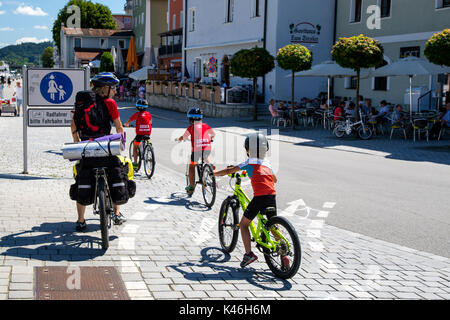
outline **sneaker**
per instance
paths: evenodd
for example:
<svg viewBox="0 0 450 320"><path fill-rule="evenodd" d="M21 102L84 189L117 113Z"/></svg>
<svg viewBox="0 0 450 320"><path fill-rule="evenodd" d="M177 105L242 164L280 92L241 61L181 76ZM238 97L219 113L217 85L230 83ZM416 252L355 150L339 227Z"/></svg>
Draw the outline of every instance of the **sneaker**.
<svg viewBox="0 0 450 320"><path fill-rule="evenodd" d="M195 190L195 188L191 186L187 186L185 189L188 195L188 196L192 196Z"/></svg>
<svg viewBox="0 0 450 320"><path fill-rule="evenodd" d="M242 268L243 268L248 265L257 260L259 258L252 252L248 253L250 254L244 254L243 260L240 265L241 267Z"/></svg>
<svg viewBox="0 0 450 320"><path fill-rule="evenodd" d="M82 221L84 222L82 223L78 221L76 223L76 230L81 232L85 230L87 227L86 221Z"/></svg>
<svg viewBox="0 0 450 320"><path fill-rule="evenodd" d="M120 213L118 214L120 215L114 215L114 216L113 220L115 225L120 225L128 220Z"/></svg>

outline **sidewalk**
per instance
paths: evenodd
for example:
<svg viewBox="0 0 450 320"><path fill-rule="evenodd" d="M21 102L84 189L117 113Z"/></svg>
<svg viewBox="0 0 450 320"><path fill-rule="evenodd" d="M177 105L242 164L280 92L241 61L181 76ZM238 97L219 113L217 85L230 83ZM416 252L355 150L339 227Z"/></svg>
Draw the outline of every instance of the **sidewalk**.
<svg viewBox="0 0 450 320"><path fill-rule="evenodd" d="M92 215L90 206L87 211L88 231L82 234L74 231L76 217L75 204L68 196L69 187L73 182L71 175L71 163L61 157L60 148L64 142L70 141L70 134L67 128L29 128L30 155L29 176L21 175L22 167L22 118L2 117L0 121L0 191L0 299L34 299L34 266L113 266L117 268L132 299L394 299L450 299L450 259L396 245L326 225L323 220L326 213L332 210L333 204L324 204L323 208L313 209L309 220L281 208L298 231L302 245L302 265L297 275L289 281L283 281L274 277L265 263L262 255L258 254L259 260L246 269L238 268L243 254L241 242L230 256L221 253L217 232L217 208L229 191L220 189L213 210L206 210L198 190L192 199L186 199L184 192L184 175L157 164L155 175L150 181L141 174L136 176L137 194L122 210L129 220L122 226L112 226L111 248L106 252L100 251L100 235L98 218ZM228 123L238 128L238 121L211 119L211 124L224 130ZM153 116L173 118L173 114L155 111ZM299 131L297 139L302 139L306 131ZM186 121L181 113L177 120Z"/></svg>

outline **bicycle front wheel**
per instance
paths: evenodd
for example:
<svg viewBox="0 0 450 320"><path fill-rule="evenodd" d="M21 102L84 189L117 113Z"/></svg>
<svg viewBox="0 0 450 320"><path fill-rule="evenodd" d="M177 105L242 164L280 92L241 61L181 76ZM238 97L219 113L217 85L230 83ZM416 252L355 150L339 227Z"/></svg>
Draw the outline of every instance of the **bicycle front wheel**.
<svg viewBox="0 0 450 320"><path fill-rule="evenodd" d="M345 130L343 126L341 125L337 125L334 130L334 132L333 132L336 137L341 138L345 135Z"/></svg>
<svg viewBox="0 0 450 320"><path fill-rule="evenodd" d="M109 214L111 209L108 202L105 187L105 182L103 178L99 178L98 183L98 202L99 206L100 224L101 233L102 241L102 249L107 250L109 246L109 219L110 215Z"/></svg>
<svg viewBox="0 0 450 320"><path fill-rule="evenodd" d="M358 131L358 133L359 137L363 140L367 140L371 138L372 136L372 129L371 131L370 127L360 127Z"/></svg>
<svg viewBox="0 0 450 320"><path fill-rule="evenodd" d="M218 226L218 230L220 242L222 248L224 252L231 253L235 248L238 240L239 230L239 224L238 207L233 204L235 200L229 197L223 201L220 210L219 215Z"/></svg>
<svg viewBox="0 0 450 320"><path fill-rule="evenodd" d="M301 258L301 250L299 238L294 228L290 222L283 217L276 216L270 219L266 227L268 231L270 238L276 245L275 251L269 252L266 251L264 255L266 262L272 272L278 277L282 279L288 279L294 276L297 272L300 266Z"/></svg>
<svg viewBox="0 0 450 320"><path fill-rule="evenodd" d="M204 200L207 207L211 208L213 205L215 201L216 195L216 182L212 167L210 164L205 164L202 169L202 179L201 184L202 182L202 191Z"/></svg>
<svg viewBox="0 0 450 320"><path fill-rule="evenodd" d="M151 144L149 144L145 147L144 152L144 170L148 178L151 179L154 173L155 164L155 160L153 148Z"/></svg>

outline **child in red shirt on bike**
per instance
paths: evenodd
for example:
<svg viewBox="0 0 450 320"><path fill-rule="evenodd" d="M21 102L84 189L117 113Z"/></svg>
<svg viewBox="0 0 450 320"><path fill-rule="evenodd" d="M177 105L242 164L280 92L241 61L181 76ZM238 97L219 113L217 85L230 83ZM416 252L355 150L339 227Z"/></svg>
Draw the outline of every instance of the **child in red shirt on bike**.
<svg viewBox="0 0 450 320"><path fill-rule="evenodd" d="M123 125L128 128L130 123L136 120L136 137L134 141L133 150L133 156L134 160L133 165L136 169L137 165L137 151L140 144L143 140L147 138L151 135L152 127L152 117L150 113L146 111L148 107L148 102L143 99L139 99L136 103L136 107L138 111L130 117L131 118Z"/></svg>
<svg viewBox="0 0 450 320"><path fill-rule="evenodd" d="M201 110L198 108L192 108L188 111L187 116L190 122L190 125L185 132L184 135L175 140L179 142L186 140L191 136L191 142L192 148L191 159L189 167L189 186L185 187L189 196L193 195L195 188L195 167L198 161L202 158L206 163L210 163L211 143L214 139L215 133L210 126L205 123L202 123L203 116Z"/></svg>
<svg viewBox="0 0 450 320"><path fill-rule="evenodd" d="M260 211L270 207L276 208L276 192L275 185L277 178L273 172L272 167L269 161L265 159L266 153L269 149L269 145L266 137L260 133L255 133L247 136L244 145L249 159L243 163L236 166L231 166L222 170L214 170L214 176L222 176L238 172L238 171L245 170L250 178L254 196L243 215L239 225L244 246L245 252L243 259L240 265L242 268L257 260L257 256L251 251L251 238L249 228L251 222L257 215ZM287 257L283 257L283 263L288 266L289 262ZM273 217L277 214L273 212Z"/></svg>

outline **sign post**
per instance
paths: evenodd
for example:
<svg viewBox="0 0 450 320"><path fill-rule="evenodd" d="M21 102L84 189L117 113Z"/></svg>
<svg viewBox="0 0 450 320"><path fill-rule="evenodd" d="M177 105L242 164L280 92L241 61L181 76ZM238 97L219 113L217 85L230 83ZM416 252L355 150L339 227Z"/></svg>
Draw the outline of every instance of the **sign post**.
<svg viewBox="0 0 450 320"><path fill-rule="evenodd" d="M72 112L74 105L77 91L89 90L90 74L90 68L86 67L83 69L57 69L29 68L24 66L22 71L23 73L23 86L25 89L23 100L24 119L23 120L23 151L24 167L23 174L28 174L28 150L27 127L70 127L72 120Z"/></svg>

